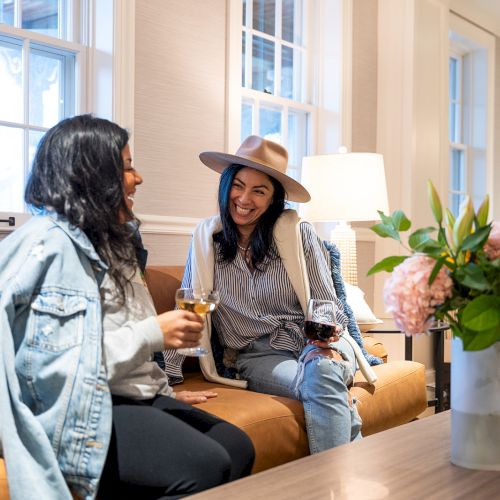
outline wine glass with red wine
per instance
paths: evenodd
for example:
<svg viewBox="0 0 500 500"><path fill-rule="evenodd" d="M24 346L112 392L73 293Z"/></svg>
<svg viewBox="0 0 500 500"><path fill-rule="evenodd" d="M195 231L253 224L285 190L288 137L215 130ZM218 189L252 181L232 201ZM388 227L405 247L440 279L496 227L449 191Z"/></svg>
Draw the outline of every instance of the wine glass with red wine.
<svg viewBox="0 0 500 500"><path fill-rule="evenodd" d="M333 301L314 299L309 299L308 304L305 321L305 334L308 339L313 340L327 341L334 335L336 327L336 306Z"/></svg>

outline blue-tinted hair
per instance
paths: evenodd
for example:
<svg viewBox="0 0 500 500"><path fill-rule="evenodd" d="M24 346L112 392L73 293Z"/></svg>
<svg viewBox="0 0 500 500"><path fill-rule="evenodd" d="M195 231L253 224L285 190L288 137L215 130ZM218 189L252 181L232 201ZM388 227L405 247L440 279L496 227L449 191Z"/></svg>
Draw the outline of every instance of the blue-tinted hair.
<svg viewBox="0 0 500 500"><path fill-rule="evenodd" d="M285 208L285 191L281 183L272 177L268 176L274 188L273 198L271 204L266 211L259 219L250 238L250 245L252 264L255 269L259 269L266 256L272 258L277 256L273 246L273 231L276 221ZM222 172L219 184L218 199L219 209L222 225L222 231L214 235L214 240L220 244L220 258L222 262L231 262L237 256L239 235L237 227L230 214L229 208L231 187L236 174L245 166L239 165L231 165Z"/></svg>

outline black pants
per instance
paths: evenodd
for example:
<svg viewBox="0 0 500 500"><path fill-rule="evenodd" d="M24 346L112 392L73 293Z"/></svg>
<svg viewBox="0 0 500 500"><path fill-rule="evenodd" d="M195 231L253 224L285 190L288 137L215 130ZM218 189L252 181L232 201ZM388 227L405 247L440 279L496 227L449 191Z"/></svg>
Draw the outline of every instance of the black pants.
<svg viewBox="0 0 500 500"><path fill-rule="evenodd" d="M136 401L113 396L113 424L110 446L97 497L102 500L113 499L167 499L180 498L250 474L254 459L253 445L247 435L235 426L195 407L169 397L161 396L149 401Z"/></svg>

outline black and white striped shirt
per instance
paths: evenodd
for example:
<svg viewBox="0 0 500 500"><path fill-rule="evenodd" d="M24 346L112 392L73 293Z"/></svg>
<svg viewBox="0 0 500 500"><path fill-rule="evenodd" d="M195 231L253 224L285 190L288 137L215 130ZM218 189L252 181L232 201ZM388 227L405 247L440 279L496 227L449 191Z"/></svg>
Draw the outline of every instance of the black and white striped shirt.
<svg viewBox="0 0 500 500"><path fill-rule="evenodd" d="M249 269L242 255L238 252L234 260L229 263L219 261L219 244L214 242L215 251L214 289L218 290L221 298L219 306L212 315L213 323L219 335L223 346L239 350L247 346L254 340L265 335L270 335L270 345L276 349L293 351L299 355L305 344L303 332L304 316L301 306L280 258L266 258L261 267L263 271ZM337 306L337 323L345 328L348 320L343 311L343 306L336 296L331 276L327 251L311 225L301 223L300 227L312 298L334 300ZM191 284L191 259L189 254L182 285L188 288Z"/></svg>

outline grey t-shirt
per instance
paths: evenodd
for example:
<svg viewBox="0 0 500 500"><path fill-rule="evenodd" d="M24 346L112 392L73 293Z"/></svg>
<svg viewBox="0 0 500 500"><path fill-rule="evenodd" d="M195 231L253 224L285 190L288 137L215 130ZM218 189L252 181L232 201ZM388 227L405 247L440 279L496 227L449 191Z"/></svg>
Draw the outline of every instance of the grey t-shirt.
<svg viewBox="0 0 500 500"><path fill-rule="evenodd" d="M175 396L168 382L168 378L158 364L152 360L154 352L164 350L163 335L157 320L154 305L150 294L138 270L131 282L133 292L129 289L125 304L120 305L117 299L116 288L109 276L104 277L101 288L103 319L104 357L107 370L109 387L112 394L133 399L149 399L159 395Z"/></svg>

